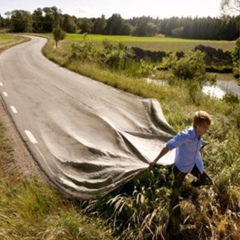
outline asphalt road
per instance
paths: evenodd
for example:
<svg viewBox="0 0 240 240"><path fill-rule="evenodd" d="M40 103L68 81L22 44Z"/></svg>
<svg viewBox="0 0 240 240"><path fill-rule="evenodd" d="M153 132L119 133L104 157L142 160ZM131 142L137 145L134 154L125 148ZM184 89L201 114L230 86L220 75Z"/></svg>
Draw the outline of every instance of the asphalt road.
<svg viewBox="0 0 240 240"><path fill-rule="evenodd" d="M174 132L165 120L159 104L153 99L144 99L118 90L88 78L62 68L47 59L42 55L41 50L47 39L32 36L30 41L11 48L0 55L0 88L1 96L23 140L36 161L54 186L65 193L82 199L97 198L111 191L147 168ZM163 160L167 162L172 158L171 154Z"/></svg>

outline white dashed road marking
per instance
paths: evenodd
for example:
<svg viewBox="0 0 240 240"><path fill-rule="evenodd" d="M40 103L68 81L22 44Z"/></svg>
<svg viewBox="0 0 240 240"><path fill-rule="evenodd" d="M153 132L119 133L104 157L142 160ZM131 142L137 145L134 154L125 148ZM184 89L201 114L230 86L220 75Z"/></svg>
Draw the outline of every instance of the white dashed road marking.
<svg viewBox="0 0 240 240"><path fill-rule="evenodd" d="M16 113L14 114L18 113L15 107L13 106L11 106L11 111L12 109L13 113Z"/></svg>
<svg viewBox="0 0 240 240"><path fill-rule="evenodd" d="M3 92L3 94L6 98L8 96L7 92Z"/></svg>
<svg viewBox="0 0 240 240"><path fill-rule="evenodd" d="M0 86L4 86L3 85L0 81Z"/></svg>
<svg viewBox="0 0 240 240"><path fill-rule="evenodd" d="M37 141L29 130L25 130L25 132L30 141L34 144L35 144L39 143Z"/></svg>

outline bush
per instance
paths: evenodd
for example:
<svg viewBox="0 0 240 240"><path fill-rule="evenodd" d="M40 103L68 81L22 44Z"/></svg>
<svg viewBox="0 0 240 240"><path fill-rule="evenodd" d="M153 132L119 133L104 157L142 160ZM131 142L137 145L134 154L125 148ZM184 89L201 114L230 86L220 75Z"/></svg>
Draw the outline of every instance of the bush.
<svg viewBox="0 0 240 240"><path fill-rule="evenodd" d="M179 59L177 58L175 54L170 54L168 57L164 58L162 64L161 62L160 68L166 69L171 69L173 73L173 77L179 80L195 80L202 84L205 82L209 81L213 84L216 80L216 76L214 75L210 75L206 73L206 65L204 61L204 53L203 53L199 51L190 51L187 55Z"/></svg>
<svg viewBox="0 0 240 240"><path fill-rule="evenodd" d="M69 59L71 60L69 61L81 60L79 61L88 62L95 61L96 50L92 42L88 40L85 39L79 43L75 44L72 44L72 53Z"/></svg>
<svg viewBox="0 0 240 240"><path fill-rule="evenodd" d="M236 42L236 44L235 48L232 53L233 63L233 72L235 77L238 78L240 75L240 38L238 38Z"/></svg>

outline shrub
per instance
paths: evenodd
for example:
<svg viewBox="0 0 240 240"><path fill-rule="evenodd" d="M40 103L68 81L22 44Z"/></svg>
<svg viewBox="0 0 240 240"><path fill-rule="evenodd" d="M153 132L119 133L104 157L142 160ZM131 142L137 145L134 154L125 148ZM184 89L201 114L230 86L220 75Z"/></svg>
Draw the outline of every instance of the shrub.
<svg viewBox="0 0 240 240"><path fill-rule="evenodd" d="M235 77L238 78L240 75L240 38L238 38L236 42L236 44L235 48L232 53L233 63L233 72Z"/></svg>
<svg viewBox="0 0 240 240"><path fill-rule="evenodd" d="M72 44L72 53L70 57L70 61L81 60L79 61L88 62L95 61L96 50L92 42L93 41L90 41L85 39L79 43L75 44Z"/></svg>
<svg viewBox="0 0 240 240"><path fill-rule="evenodd" d="M125 70L127 67L127 63L130 61L132 61L131 58L133 54L132 50L124 45L124 44L120 42L116 43L110 41L106 39L105 41L104 39L102 43L103 47L103 48L100 53L99 51L98 58L98 62L101 64L107 65L110 69L121 70Z"/></svg>

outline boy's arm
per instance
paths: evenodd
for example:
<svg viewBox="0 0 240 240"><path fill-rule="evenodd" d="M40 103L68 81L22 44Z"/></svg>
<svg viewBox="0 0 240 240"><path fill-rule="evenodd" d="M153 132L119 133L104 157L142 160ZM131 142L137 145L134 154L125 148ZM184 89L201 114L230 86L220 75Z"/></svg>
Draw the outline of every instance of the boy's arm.
<svg viewBox="0 0 240 240"><path fill-rule="evenodd" d="M154 161L150 163L150 166L156 165L157 161L162 157L169 152L169 147L168 149L167 144L161 151Z"/></svg>

